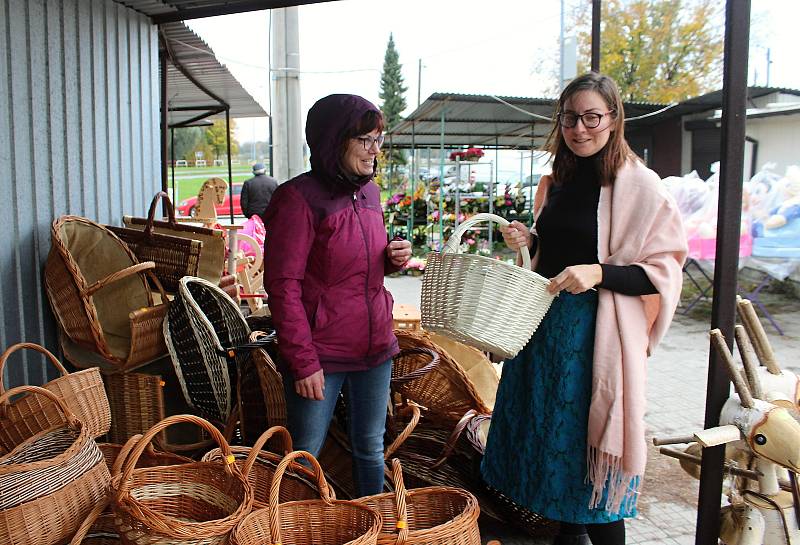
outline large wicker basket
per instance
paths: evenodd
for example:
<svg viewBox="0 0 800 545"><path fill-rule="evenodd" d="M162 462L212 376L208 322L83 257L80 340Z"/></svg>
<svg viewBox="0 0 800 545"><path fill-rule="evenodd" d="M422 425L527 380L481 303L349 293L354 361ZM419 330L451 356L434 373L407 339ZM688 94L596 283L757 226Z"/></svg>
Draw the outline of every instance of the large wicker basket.
<svg viewBox="0 0 800 545"><path fill-rule="evenodd" d="M422 285L421 299L422 327L483 350L508 358L515 356L532 336L551 304L553 297L547 290L548 280L531 270L528 248L522 247L522 267L487 257L459 253L460 238L469 229L482 221L494 221L505 227L509 224L504 218L491 214L477 214L460 225L448 240L442 251L429 253Z"/></svg>
<svg viewBox="0 0 800 545"><path fill-rule="evenodd" d="M125 460L120 474L113 477L111 486L112 504L117 529L124 545L208 545L227 544L229 533L252 508L252 489L235 464L228 443L217 429L207 421L192 415L177 415L165 418L139 439ZM148 444L162 431L171 425L185 422L201 426L217 443L223 451L223 462L198 462L176 465L134 469Z"/></svg>
<svg viewBox="0 0 800 545"><path fill-rule="evenodd" d="M235 545L259 545L263 544L304 545L374 545L381 527L381 516L376 510L354 501L333 499L319 463L312 455L304 451L295 451L284 457L277 469L271 483L268 508L256 510L246 517L237 527L230 538ZM280 487L284 473L300 457L307 459L316 476L321 499L294 501L279 504Z"/></svg>
<svg viewBox="0 0 800 545"><path fill-rule="evenodd" d="M236 463L252 487L254 492L253 509L268 507L270 487L276 470L284 456L293 450L291 437L287 429L281 426L275 426L270 428L261 435L252 447L232 446L231 450L236 459ZM283 503L289 501L319 498L319 493L313 472L298 462L290 465L283 477L279 500ZM275 436L281 437L285 451L280 455L264 450L265 445ZM208 462L221 460L224 456L219 448L215 448L204 455L201 461Z"/></svg>
<svg viewBox="0 0 800 545"><path fill-rule="evenodd" d="M56 405L61 412L63 419L60 425L52 427L47 422L42 429L0 458L0 542L4 545L54 545L70 538L96 504L104 499L110 476L97 445L84 426L69 410L64 402L50 391L35 386L20 386L0 395L0 402L21 393L43 396ZM0 428L6 423L0 419Z"/></svg>
<svg viewBox="0 0 800 545"><path fill-rule="evenodd" d="M84 425L89 435L96 438L108 432L111 421L111 415L101 375L97 367L69 373L55 356L42 346L31 343L16 343L4 351L0 357L0 378L11 355L15 352L25 349L36 351L43 355L58 371L61 376L42 386L57 395ZM63 423L63 416L56 405L43 396L33 395L26 395L16 400L0 404L0 418L4 424L0 428L0 453L8 452L16 445L41 430L45 423L53 426ZM4 387L0 381L0 395L4 393Z"/></svg>

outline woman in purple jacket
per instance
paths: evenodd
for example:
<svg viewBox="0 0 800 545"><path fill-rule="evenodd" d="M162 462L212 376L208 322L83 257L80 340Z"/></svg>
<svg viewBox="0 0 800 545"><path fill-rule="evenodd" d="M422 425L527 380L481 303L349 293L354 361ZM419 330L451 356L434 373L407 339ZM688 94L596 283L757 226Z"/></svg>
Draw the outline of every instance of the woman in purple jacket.
<svg viewBox="0 0 800 545"><path fill-rule="evenodd" d="M296 447L317 456L325 439L338 394L343 388L347 403L354 478L358 495L370 495L383 491L383 440L392 358L399 350L392 326L392 298L383 285L383 276L402 267L412 254L409 241L387 241L378 186L372 183L383 138L383 117L372 103L356 95L331 95L316 102L308 113L305 136L311 152L311 169L278 187L266 212L265 283L270 310L277 330L286 397L288 426Z"/></svg>

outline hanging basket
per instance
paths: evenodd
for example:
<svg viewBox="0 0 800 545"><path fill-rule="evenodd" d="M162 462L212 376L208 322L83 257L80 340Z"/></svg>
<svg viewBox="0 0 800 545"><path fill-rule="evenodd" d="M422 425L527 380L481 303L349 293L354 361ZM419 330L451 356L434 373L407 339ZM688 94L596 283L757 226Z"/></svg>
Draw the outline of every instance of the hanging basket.
<svg viewBox="0 0 800 545"><path fill-rule="evenodd" d="M530 257L527 247L522 248L522 267L484 256L458 253L461 236L479 222L492 221L506 227L510 222L494 214L477 214L460 225L446 243L442 251L429 253L421 294L422 327L483 350L508 358L515 356L532 336L551 304L554 296L547 292L548 280L530 269Z"/></svg>

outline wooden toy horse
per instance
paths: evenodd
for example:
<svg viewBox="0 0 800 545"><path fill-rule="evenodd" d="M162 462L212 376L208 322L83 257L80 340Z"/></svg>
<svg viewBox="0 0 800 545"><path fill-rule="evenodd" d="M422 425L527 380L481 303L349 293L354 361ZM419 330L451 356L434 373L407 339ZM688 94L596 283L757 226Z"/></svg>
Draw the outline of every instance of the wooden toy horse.
<svg viewBox="0 0 800 545"><path fill-rule="evenodd" d="M728 545L800 545L800 531L792 493L781 489L778 469L782 467L792 472L800 471L800 425L787 409L757 398L764 395L745 329L737 325L737 338L745 367L746 381L739 371L720 331L716 329L711 331L712 344L726 365L737 393L727 400L720 414L720 426L695 433L693 438L703 447L729 444L734 450L755 456L755 472L744 472L757 479L758 490L743 490L740 495L734 491L730 494L731 505L722 509L721 539ZM734 452L732 458L738 458Z"/></svg>
<svg viewBox="0 0 800 545"><path fill-rule="evenodd" d="M217 223L217 216L216 207L223 204L228 187L228 183L224 180L220 178L215 177L207 179L202 185L198 194L197 203L194 213L194 218L202 222L207 226L211 226Z"/></svg>

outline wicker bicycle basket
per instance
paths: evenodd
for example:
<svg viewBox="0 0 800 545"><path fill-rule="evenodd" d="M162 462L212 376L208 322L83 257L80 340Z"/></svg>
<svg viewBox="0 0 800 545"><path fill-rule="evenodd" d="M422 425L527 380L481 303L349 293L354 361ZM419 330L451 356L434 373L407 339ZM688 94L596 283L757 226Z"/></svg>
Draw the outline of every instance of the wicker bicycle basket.
<svg viewBox="0 0 800 545"><path fill-rule="evenodd" d="M411 545L480 545L481 541L478 525L480 510L476 498L466 490L449 487L426 487L407 491L403 483L402 470L399 460L392 459L392 475L396 491L367 497L357 500L381 512L383 525L378 538L378 545L406 544Z"/></svg>
<svg viewBox="0 0 800 545"><path fill-rule="evenodd" d="M46 397L60 410L63 418L59 425L42 429L0 458L0 543L7 545L54 545L69 539L96 504L103 501L110 476L102 455L93 438L60 398L48 390L32 386L19 386L0 395L0 404L12 396L24 393ZM0 428L6 423L0 419Z"/></svg>
<svg viewBox="0 0 800 545"><path fill-rule="evenodd" d="M494 221L505 227L509 224L504 218L491 214L477 214L460 225L446 243L442 251L429 253L421 291L421 322L424 329L437 332L469 345L508 358L515 356L532 336L551 304L553 297L547 290L548 280L530 270L530 256L526 246L521 249L523 263L521 267L483 256L459 253L460 238L469 229L482 221Z"/></svg>
<svg viewBox="0 0 800 545"><path fill-rule="evenodd" d="M276 469L285 455L292 451L292 442L290 434L286 428L279 426L275 426L270 428L261 435L252 447L231 446L231 450L236 458L236 463L253 488L254 494L253 509L259 509L269 506L269 491ZM319 494L314 473L306 467L298 463L294 463L287 468L280 491L279 501L282 503L290 501L319 498ZM284 456L263 450L268 441L277 435L281 437L285 449ZM202 461L217 461L222 459L222 451L217 448L210 451L203 456Z"/></svg>
<svg viewBox="0 0 800 545"><path fill-rule="evenodd" d="M296 451L285 456L278 466L270 486L269 507L252 512L238 526L232 535L232 542L236 545L260 545L266 543L286 545L374 545L381 527L381 516L376 510L354 501L333 499L319 463L309 452ZM285 471L300 457L307 459L316 477L321 499L295 501L279 504L280 488Z"/></svg>
<svg viewBox="0 0 800 545"><path fill-rule="evenodd" d="M83 424L91 437L98 437L108 432L111 421L111 415L101 375L98 368L87 369L70 374L55 356L44 347L31 343L17 343L6 349L0 357L0 378L11 355L15 352L27 349L39 352L56 367L61 376L42 386L62 399L67 407ZM0 404L0 419L4 423L0 430L0 453L7 452L45 427L50 427L63 423L63 416L56 405L43 396L27 395L14 401ZM0 381L0 396L5 391Z"/></svg>
<svg viewBox="0 0 800 545"><path fill-rule="evenodd" d="M252 489L235 464L227 442L219 431L208 421L192 415L176 415L164 419L146 433L136 444L125 460L120 474L113 477L111 483L112 507L118 532L124 545L208 545L225 544L233 528L250 512L252 505ZM147 445L162 431L172 425L184 422L200 426L217 442L224 456L221 462L200 462L145 468L135 468Z"/></svg>

